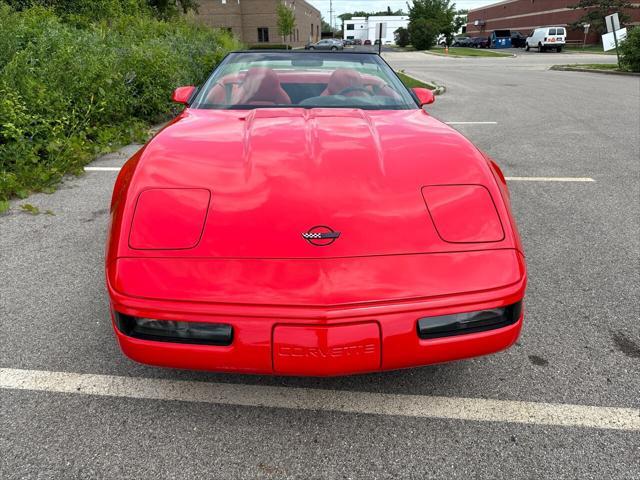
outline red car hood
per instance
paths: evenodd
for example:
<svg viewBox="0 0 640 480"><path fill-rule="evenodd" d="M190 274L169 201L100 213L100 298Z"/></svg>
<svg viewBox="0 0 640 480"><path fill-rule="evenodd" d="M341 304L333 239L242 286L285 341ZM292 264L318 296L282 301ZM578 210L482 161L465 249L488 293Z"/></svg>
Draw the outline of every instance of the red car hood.
<svg viewBox="0 0 640 480"><path fill-rule="evenodd" d="M129 166L132 172L126 203L122 208L122 240L129 237L128 227L140 192L149 188L196 187L211 190L211 200L202 237L194 249L163 252L161 256L177 256L243 258L323 258L475 250L486 248L514 248L514 241L507 211L488 162L476 148L457 132L419 110L393 111L365 111L354 109L291 109L239 111L188 110L153 139ZM427 210L421 191L425 185L475 184L485 186L493 198L505 231L505 239L499 242L465 245L446 243L439 237ZM342 234L331 246L317 247L304 240L301 235L316 225L325 225ZM118 256L159 256L159 251L130 250L127 241L119 241Z"/></svg>

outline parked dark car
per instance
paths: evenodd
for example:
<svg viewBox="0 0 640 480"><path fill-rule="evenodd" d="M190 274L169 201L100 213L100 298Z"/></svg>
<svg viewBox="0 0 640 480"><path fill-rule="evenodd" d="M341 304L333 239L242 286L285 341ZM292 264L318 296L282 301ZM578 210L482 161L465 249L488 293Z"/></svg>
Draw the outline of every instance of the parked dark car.
<svg viewBox="0 0 640 480"><path fill-rule="evenodd" d="M358 46L362 45L362 40L360 39L354 39L354 45L358 45Z"/></svg>
<svg viewBox="0 0 640 480"><path fill-rule="evenodd" d="M344 46L351 46L355 44L355 41L352 39L345 39L342 41Z"/></svg>
<svg viewBox="0 0 640 480"><path fill-rule="evenodd" d="M527 37L521 33L517 31L512 31L511 34L511 43L512 47L517 48L524 48L526 44L526 39Z"/></svg>
<svg viewBox="0 0 640 480"><path fill-rule="evenodd" d="M379 45L381 44L381 40L380 39L376 39L374 42L374 45Z"/></svg>
<svg viewBox="0 0 640 480"><path fill-rule="evenodd" d="M341 40L335 39L324 39L314 43L308 43L305 47L306 50L327 50L334 51L343 50L344 46Z"/></svg>
<svg viewBox="0 0 640 480"><path fill-rule="evenodd" d="M489 48L489 39L486 37L474 37L472 38L471 38L469 46L475 48Z"/></svg>
<svg viewBox="0 0 640 480"><path fill-rule="evenodd" d="M366 45L370 45L368 46L372 45L371 41L369 39L365 39L363 44Z"/></svg>
<svg viewBox="0 0 640 480"><path fill-rule="evenodd" d="M467 47L471 46L472 39L469 37L455 37L453 42L452 45L454 47Z"/></svg>

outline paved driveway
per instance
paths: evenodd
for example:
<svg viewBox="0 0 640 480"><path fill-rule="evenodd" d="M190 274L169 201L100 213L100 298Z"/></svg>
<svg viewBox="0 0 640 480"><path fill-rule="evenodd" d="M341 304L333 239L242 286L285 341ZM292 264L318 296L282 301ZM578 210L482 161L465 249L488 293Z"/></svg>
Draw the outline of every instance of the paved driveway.
<svg viewBox="0 0 640 480"><path fill-rule="evenodd" d="M639 131L640 80L634 78L546 70L551 62L589 63L592 59L562 54L525 55L514 58L456 59L390 51L384 55L393 66L423 79L445 84L449 90L427 109L437 118L451 123L497 160L509 177L513 203L525 245L530 273L526 323L520 342L510 350L490 357L405 371L335 379L309 379L222 375L156 369L134 364L120 354L112 334L103 279L103 247L111 188L119 167L136 146L97 161L85 176L67 181L58 192L13 202L13 212L0 218L0 387L0 470L2 478L480 478L627 479L640 477L640 353L639 294L640 226ZM27 202L54 215L20 213L19 205Z"/></svg>

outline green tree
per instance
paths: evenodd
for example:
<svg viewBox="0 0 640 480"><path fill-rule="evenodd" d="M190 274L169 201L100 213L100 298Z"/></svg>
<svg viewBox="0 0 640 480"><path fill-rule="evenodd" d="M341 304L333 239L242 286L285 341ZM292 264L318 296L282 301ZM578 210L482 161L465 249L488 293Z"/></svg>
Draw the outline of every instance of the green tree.
<svg viewBox="0 0 640 480"><path fill-rule="evenodd" d="M199 4L196 0L147 0L149 5L156 13L161 18L169 18L174 16L180 12L180 11L185 14L190 11L194 11L197 12Z"/></svg>
<svg viewBox="0 0 640 480"><path fill-rule="evenodd" d="M409 32L406 28L402 27L400 27L395 32L394 31L396 44L401 47L405 47L410 43Z"/></svg>
<svg viewBox="0 0 640 480"><path fill-rule="evenodd" d="M575 22L570 25L574 28L581 28L583 24L591 24L590 29L600 34L606 33L606 27L604 17L613 13L619 13L620 22L623 24L630 22L631 18L624 10L628 10L636 8L633 4L626 0L580 0L578 3L569 7L573 9L585 9L586 13Z"/></svg>
<svg viewBox="0 0 640 480"><path fill-rule="evenodd" d="M449 44L453 36L463 23L464 19L456 16L456 12L455 3L451 3L450 0L414 0L409 12L409 31L411 42L415 48L421 50L431 48L435 43L437 35L444 34Z"/></svg>
<svg viewBox="0 0 640 480"><path fill-rule="evenodd" d="M468 9L461 9L457 11L456 16L455 26L456 28L451 37L447 38L449 46L453 41L453 37L457 32L461 31L461 27L465 27L468 22Z"/></svg>
<svg viewBox="0 0 640 480"><path fill-rule="evenodd" d="M293 34L296 24L295 14L293 10L287 6L284 2L280 1L278 5L276 10L277 16L277 26L279 34L281 35L284 43L288 44L285 39Z"/></svg>
<svg viewBox="0 0 640 480"><path fill-rule="evenodd" d="M359 17L382 16L401 16L406 14L401 9L393 11L388 6L387 9L388 10L375 12L357 11L349 13L345 13L337 16L343 21L350 20L354 17Z"/></svg>
<svg viewBox="0 0 640 480"><path fill-rule="evenodd" d="M411 44L418 50L427 50L433 47L435 44L438 33L438 28L434 22L426 18L417 18L409 23L408 31Z"/></svg>
<svg viewBox="0 0 640 480"><path fill-rule="evenodd" d="M334 32L335 30L335 28L328 23L323 17L321 20L321 31L324 32Z"/></svg>

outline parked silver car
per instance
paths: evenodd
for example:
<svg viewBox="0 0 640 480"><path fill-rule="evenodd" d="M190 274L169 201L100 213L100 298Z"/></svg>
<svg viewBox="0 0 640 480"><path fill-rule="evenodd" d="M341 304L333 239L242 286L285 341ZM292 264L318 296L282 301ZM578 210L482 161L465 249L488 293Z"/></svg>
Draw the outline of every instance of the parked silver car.
<svg viewBox="0 0 640 480"><path fill-rule="evenodd" d="M344 45L342 41L337 39L323 39L318 42L314 43L308 43L305 47L306 50L323 50L338 51L344 49Z"/></svg>

